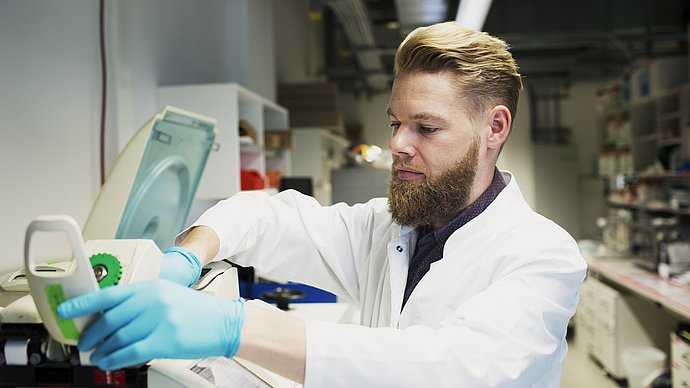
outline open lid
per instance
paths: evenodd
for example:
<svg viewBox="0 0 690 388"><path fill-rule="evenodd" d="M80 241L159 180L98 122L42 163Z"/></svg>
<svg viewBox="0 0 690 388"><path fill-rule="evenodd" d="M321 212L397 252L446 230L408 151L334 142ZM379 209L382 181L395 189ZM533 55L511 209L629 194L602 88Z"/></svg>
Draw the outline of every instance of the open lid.
<svg viewBox="0 0 690 388"><path fill-rule="evenodd" d="M213 119L171 107L166 107L147 122L134 136L120 154L96 200L83 230L85 240L137 238L152 239L162 251L173 244L174 237L183 228L198 186L199 181L215 138L216 123Z"/></svg>

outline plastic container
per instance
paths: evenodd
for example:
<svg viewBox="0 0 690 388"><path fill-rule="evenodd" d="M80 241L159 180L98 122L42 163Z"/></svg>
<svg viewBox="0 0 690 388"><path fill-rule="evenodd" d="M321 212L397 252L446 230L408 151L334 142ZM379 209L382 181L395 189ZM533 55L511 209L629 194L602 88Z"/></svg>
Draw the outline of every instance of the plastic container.
<svg viewBox="0 0 690 388"><path fill-rule="evenodd" d="M666 354L662 350L652 347L644 346L626 348L622 354L623 367L627 375L628 387L633 388L637 388L644 387L644 382L648 381L648 377L653 374L657 375L666 368Z"/></svg>
<svg viewBox="0 0 690 388"><path fill-rule="evenodd" d="M265 182L264 178L258 171L254 170L240 170L241 182L241 190L261 190L265 188Z"/></svg>

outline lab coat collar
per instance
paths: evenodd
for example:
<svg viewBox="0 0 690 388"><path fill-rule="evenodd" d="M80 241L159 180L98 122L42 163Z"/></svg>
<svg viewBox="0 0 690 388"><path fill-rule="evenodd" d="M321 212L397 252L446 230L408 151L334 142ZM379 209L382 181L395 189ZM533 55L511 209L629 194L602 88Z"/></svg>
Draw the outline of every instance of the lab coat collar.
<svg viewBox="0 0 690 388"><path fill-rule="evenodd" d="M416 227L410 226L401 226L400 237L407 235L415 231L416 229Z"/></svg>

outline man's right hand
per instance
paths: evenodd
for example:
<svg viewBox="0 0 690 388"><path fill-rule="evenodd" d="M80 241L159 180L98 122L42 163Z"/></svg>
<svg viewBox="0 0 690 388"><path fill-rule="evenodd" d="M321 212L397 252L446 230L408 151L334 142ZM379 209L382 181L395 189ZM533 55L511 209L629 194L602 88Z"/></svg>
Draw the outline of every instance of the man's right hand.
<svg viewBox="0 0 690 388"><path fill-rule="evenodd" d="M188 287L196 283L199 278L201 271L201 263L194 253L187 249L179 247L172 247L165 251L162 266L160 271L159 278L170 280L181 285Z"/></svg>

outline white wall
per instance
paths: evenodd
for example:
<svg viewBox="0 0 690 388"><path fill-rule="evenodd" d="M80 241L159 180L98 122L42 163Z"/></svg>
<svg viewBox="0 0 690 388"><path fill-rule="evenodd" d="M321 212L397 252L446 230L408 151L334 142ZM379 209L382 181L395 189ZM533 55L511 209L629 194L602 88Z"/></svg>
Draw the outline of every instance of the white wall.
<svg viewBox="0 0 690 388"><path fill-rule="evenodd" d="M109 49L111 53L109 76L111 80L113 99L109 124L119 131L118 141L119 151L134 133L156 110L156 86L197 83L236 82L274 101L276 77L272 0L237 0L204 2L202 7L198 2L183 0L123 0L115 2L108 2Z"/></svg>
<svg viewBox="0 0 690 388"><path fill-rule="evenodd" d="M577 182L579 206L578 223L579 229L575 237L601 239L601 232L596 225L596 218L607 215L605 192L605 185L601 178L597 177L597 164L603 136L602 129L595 106L595 91L603 86L603 82L578 82L571 86L569 98L562 102L562 119L564 124L573 130L572 137L573 145L576 153L578 181Z"/></svg>
<svg viewBox="0 0 690 388"><path fill-rule="evenodd" d="M18 267L23 259L24 233L29 222L39 214L68 213L83 223L97 191L97 134L100 94L97 22L98 18L98 3L77 1L45 2L41 1L9 0L0 2L0 122L0 180L2 187L0 198L0 245L3 249L0 271Z"/></svg>
<svg viewBox="0 0 690 388"><path fill-rule="evenodd" d="M562 118L563 125L572 129L572 141L577 153L577 169L580 176L595 176L597 173L597 162L603 134L597 120L598 115L595 109L595 97L596 91L602 87L602 83L590 81L574 83L570 88L569 97L562 102Z"/></svg>
<svg viewBox="0 0 690 388"><path fill-rule="evenodd" d="M41 214L64 213L73 216L82 226L99 189L99 157L98 152L101 86L99 52L98 2L71 0L52 2L33 0L4 0L0 4L0 131L4 140L0 142L0 179L3 189L0 198L0 243L3 247L3 259L0 263L0 273L21 266L25 229L31 220ZM120 0L106 3L106 21L109 81L106 154L108 170L127 140L156 111L155 92L158 85L170 84L236 81L271 98L275 92L275 69L272 0L238 0L197 2L181 0ZM243 24L252 28L238 28Z"/></svg>
<svg viewBox="0 0 690 388"><path fill-rule="evenodd" d="M276 36L274 32L274 8L275 0L229 0L223 23L227 26L227 34L224 40L224 47L220 48L229 59L229 79L241 84L272 101L276 101L276 61L275 48ZM200 3L195 1L187 1L198 8ZM236 38L242 36L242 40ZM286 38L290 39L289 34ZM282 40L277 44L281 44Z"/></svg>
<svg viewBox="0 0 690 388"><path fill-rule="evenodd" d="M599 82L575 82L568 89L568 97L561 101L561 124L571 130L571 143L567 145L533 145L526 157L530 158L531 162L516 164L523 166L531 165L529 174L533 191L525 197L532 197L528 201L536 211L553 220L566 229L574 238L593 237L596 233L592 232L597 216L606 211L603 206L604 192L591 191L601 186L594 185L597 159L600 147L601 137L596 115L594 98ZM527 136L523 141L529 141L529 123L525 123L525 132ZM525 106L518 115L529 115L529 107ZM521 99L529 104L527 93ZM523 180L519 179L525 192Z"/></svg>
<svg viewBox="0 0 690 388"><path fill-rule="evenodd" d="M534 210L557 223L571 234L574 238L579 238L580 232L580 219L581 207L578 180L576 152L572 145L543 144L535 144L533 148L535 192L535 203Z"/></svg>
<svg viewBox="0 0 690 388"><path fill-rule="evenodd" d="M228 80L230 65L227 45L231 40L225 27L228 8L223 2L208 2L203 6L183 0L158 0L136 1L107 2L107 24L109 77L110 97L108 130L118 134L117 141L108 143L115 148L109 150L110 163L133 134L156 110L156 86L161 85L187 83L223 82ZM97 34L95 30L89 33Z"/></svg>
<svg viewBox="0 0 690 388"><path fill-rule="evenodd" d="M595 82L577 82L572 84L568 90L568 97L561 102L561 124L571 129L571 144L566 146L554 145L533 145L530 140L529 99L528 91L522 93L516 125L517 130L513 132L499 161L499 166L515 172L528 203L538 212L558 223L576 238L593 235L589 232L604 199L602 193L583 192L594 186L590 182L596 173L596 166L601 140L600 129L597 124L594 96L599 83ZM513 136L519 134L516 146Z"/></svg>
<svg viewBox="0 0 690 388"><path fill-rule="evenodd" d="M523 91L520 96L516 116L514 119L511 133L498 159L497 164L500 169L508 170L513 173L527 202L532 208L536 208L536 199L535 162L533 154L533 145L531 139L531 129L530 106L529 96L527 91Z"/></svg>
<svg viewBox="0 0 690 388"><path fill-rule="evenodd" d="M274 2L275 28L276 43L275 43L277 82L292 82L325 81L323 73L324 59L324 53L323 23L318 20L309 20L309 0L280 0Z"/></svg>

